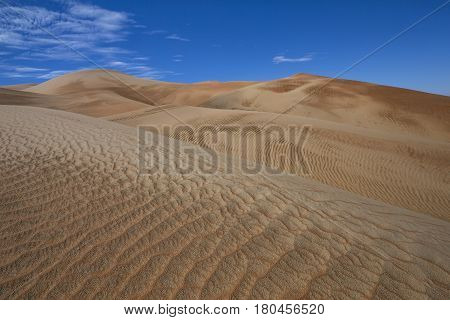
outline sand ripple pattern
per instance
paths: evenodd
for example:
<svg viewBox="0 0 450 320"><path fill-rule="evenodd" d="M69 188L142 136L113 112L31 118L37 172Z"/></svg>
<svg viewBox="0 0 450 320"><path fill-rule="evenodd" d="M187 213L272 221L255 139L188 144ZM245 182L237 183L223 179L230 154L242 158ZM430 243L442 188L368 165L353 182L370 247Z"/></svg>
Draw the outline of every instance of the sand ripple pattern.
<svg viewBox="0 0 450 320"><path fill-rule="evenodd" d="M284 136L271 138L257 139L249 135L244 145L241 132L232 127L252 128L252 132L261 135L268 130L264 126L267 114L254 112L230 111L228 116L211 117L206 120L201 119L191 123L195 132L192 136L184 137L175 135L175 129L170 136L177 139L181 139L197 145L210 148L227 155L261 163L266 166L302 176L306 167L309 169L309 177L322 183L417 212L427 213L450 222L450 143L436 143L432 140L406 140L403 136L371 134L359 129L352 131L330 127L313 125L301 118L282 116L276 128L285 131ZM217 128L218 133L233 129L230 133L231 139L225 139L225 135L219 137L218 141L204 138L199 132L206 126ZM311 127L303 146L297 143L301 140L301 128L305 125ZM297 140L287 139L290 135L286 122L296 130Z"/></svg>
<svg viewBox="0 0 450 320"><path fill-rule="evenodd" d="M448 249L450 238L450 223L430 216L394 207L296 177L246 176L240 173L206 176L196 173L181 175L174 171L147 176L138 176L135 129L98 119L56 111L34 108L1 106L0 115L0 298L56 298L196 299L252 298L265 299L290 298L357 298L450 299L450 258ZM173 152L169 150L154 150L158 152Z"/></svg>

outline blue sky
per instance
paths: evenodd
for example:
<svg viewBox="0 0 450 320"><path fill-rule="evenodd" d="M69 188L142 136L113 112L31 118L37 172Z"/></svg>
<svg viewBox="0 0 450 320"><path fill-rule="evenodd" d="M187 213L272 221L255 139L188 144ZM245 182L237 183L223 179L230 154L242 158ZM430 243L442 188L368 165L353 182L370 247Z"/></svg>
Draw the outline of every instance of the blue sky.
<svg viewBox="0 0 450 320"><path fill-rule="evenodd" d="M353 63L445 2L432 0L362 1L215 1L149 1L139 0L127 1L0 0L0 84L41 82L66 72L99 66L143 77L180 82L191 82L209 80L269 80L303 72L332 77L349 67ZM441 10L341 77L437 93L450 95L450 3ZM82 57L67 47L63 43L81 53ZM5 6L3 1L11 5Z"/></svg>

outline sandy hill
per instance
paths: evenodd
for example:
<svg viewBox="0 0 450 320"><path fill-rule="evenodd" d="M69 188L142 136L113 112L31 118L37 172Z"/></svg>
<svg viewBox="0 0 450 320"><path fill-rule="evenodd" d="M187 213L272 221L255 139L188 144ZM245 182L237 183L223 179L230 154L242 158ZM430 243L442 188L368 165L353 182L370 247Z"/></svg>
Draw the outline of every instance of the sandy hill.
<svg viewBox="0 0 450 320"><path fill-rule="evenodd" d="M0 298L182 298L256 298L260 299L349 298L450 298L450 257L447 249L450 238L450 222L357 196L298 177L286 176L270 177L262 175L245 176L237 170L232 174L223 173L207 176L194 172L187 175L169 169L164 173L141 176L137 172L136 137L134 129L102 120L60 111L16 106L0 106L0 145L2 157L0 164L0 238ZM152 146L154 152L173 152Z"/></svg>
<svg viewBox="0 0 450 320"><path fill-rule="evenodd" d="M50 96L64 96L68 102L60 105L59 109L99 117L140 110L153 106L171 105L184 106L197 106L214 109L239 110L292 115L335 122L368 129L373 129L403 134L413 134L420 137L428 137L446 142L450 142L450 98L416 91L361 82L329 78L303 74L298 74L291 77L266 82L218 82L214 81L185 84L142 79L111 70L85 70L58 77L40 84L30 86L20 90ZM19 90L20 86L15 86L10 89Z"/></svg>
<svg viewBox="0 0 450 320"><path fill-rule="evenodd" d="M13 103L9 97L6 101L10 104L44 106L98 117L135 127L142 125L165 126L190 125L195 128L210 125L220 128L230 125L263 127L273 125L283 128L291 127L313 126L303 150L311 170L309 177L322 183L401 207L450 220L450 113L450 98L442 96L354 81L336 80L330 82L329 78L303 74L277 80L257 83L241 82L222 83L213 81L190 84L181 84L141 79L113 71L86 70L62 76L24 90L25 95L35 94L24 99L20 95L14 96L18 103ZM286 164L280 162L281 157L290 158L292 152L296 152L288 142L274 139L262 150L256 146L246 157L270 166L280 167L287 172L297 173L299 168L294 160ZM199 141L194 138L187 141L236 157L241 157L243 152L238 146L221 141L214 143ZM29 103L32 96L33 104Z"/></svg>
<svg viewBox="0 0 450 320"><path fill-rule="evenodd" d="M424 212L450 220L450 144L434 140L353 127L326 121L302 117L282 115L273 121L273 113L252 112L229 110L204 109L200 111L197 107L180 107L168 106L161 110L146 110L107 117L106 119L131 126L150 125L162 128L168 125L172 126L171 137L184 140L234 156L245 157L275 168L281 168L292 173L297 173L302 165L294 159L287 164L283 160L300 151L288 141L275 137L263 146L251 142L246 150L239 150L239 133L235 134L233 140L201 141L197 139L199 130L205 126L214 126L225 132L231 124L241 127L250 126L262 129L269 120L278 128L312 126L307 139L302 149L310 169L309 178L374 199L420 212ZM195 128L196 136L186 138L173 135L181 121ZM248 148L253 148L249 153Z"/></svg>
<svg viewBox="0 0 450 320"><path fill-rule="evenodd" d="M384 130L395 133L415 134L421 136L427 136L445 141L450 141L450 97L436 95L415 91L361 82L321 77L304 74L300 74L290 77L273 81L259 83L224 94L216 96L204 102L201 106L220 109L233 109L277 113L313 118L347 124L364 128Z"/></svg>
<svg viewBox="0 0 450 320"><path fill-rule="evenodd" d="M366 83L299 74L284 79L262 82L206 82L183 84L141 79L113 71L85 70L39 84L0 88L0 298L258 298L262 299L289 298L407 298L411 299L450 298L450 257L448 250L450 229L450 97ZM237 163L244 158L283 171L281 175L243 174L237 166L229 174L221 167L216 175L206 175L198 171L182 174L171 163L164 163L165 171L149 175L138 175L136 126L169 127L165 134L195 148L195 157L217 150L219 159L231 159ZM243 149L236 134L232 140L199 138L198 133L206 126L227 131L230 125L240 128L255 128L255 135ZM305 144L301 146L274 135L262 145L256 142L271 125L285 132L290 128L309 128ZM179 160L187 160L171 148L149 145L150 150L157 154L169 154ZM194 127L194 136L178 136L175 129L180 124ZM299 155L303 155L311 172L306 175L300 170Z"/></svg>
<svg viewBox="0 0 450 320"><path fill-rule="evenodd" d="M273 125L282 128L312 125L312 130L304 148L311 170L310 177L318 181L371 198L420 212L424 212L450 220L450 125L450 98L402 89L352 81L339 80L322 90L328 90L332 99L319 93L319 98L312 95L309 99L316 104L298 106L294 103L300 100L308 89L319 87L329 78L299 74L290 78L255 84L214 96L198 106L166 105L112 115L105 119L132 126L149 125L158 126L188 124L196 128L210 125L223 128L230 125L263 127ZM263 149L253 150L254 159L261 154L266 155L261 161L268 165L281 166L289 172L297 172L297 164L293 161L286 165L280 164L280 158L289 157L293 150L288 142L274 139ZM194 139L188 141L236 156L241 155L236 145L226 145L222 140L217 143L200 142ZM289 105L293 106L288 112L281 114ZM388 112L391 116L385 117Z"/></svg>
<svg viewBox="0 0 450 320"><path fill-rule="evenodd" d="M224 83L212 82L205 82L189 84L172 83L138 78L115 71L109 70L86 70L64 75L26 89L29 92L55 96L64 96L70 102L64 106L64 110L98 117L137 110L151 106L157 106L167 104L194 105L200 104L215 95L243 87L253 83L245 82L228 82Z"/></svg>

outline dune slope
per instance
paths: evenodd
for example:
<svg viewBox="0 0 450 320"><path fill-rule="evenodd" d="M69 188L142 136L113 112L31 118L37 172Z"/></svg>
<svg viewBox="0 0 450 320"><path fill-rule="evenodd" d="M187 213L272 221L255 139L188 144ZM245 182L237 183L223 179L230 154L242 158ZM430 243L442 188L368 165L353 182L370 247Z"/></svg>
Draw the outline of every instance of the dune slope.
<svg viewBox="0 0 450 320"><path fill-rule="evenodd" d="M183 175L173 170L138 177L135 129L103 120L54 110L16 106L0 106L0 298L159 298L254 298L265 299L288 298L406 298L411 299L450 298L450 259L448 248L450 237L450 223L430 216L395 207L316 183L300 177L288 176L268 177L263 175L245 176L237 170L232 174L219 173L210 177L195 172ZM150 146L153 152L161 153L174 151Z"/></svg>
<svg viewBox="0 0 450 320"><path fill-rule="evenodd" d="M418 137L405 134L387 132L323 120L291 115L279 115L267 112L232 110L220 110L207 108L167 105L157 108L151 108L110 116L105 119L135 127L149 125L160 128L169 127L168 133L172 137L210 148L233 157L239 157L261 162L265 165L288 172L301 175L304 162L300 162L294 155L301 152L309 167L308 177L320 182L394 205L419 212L433 215L450 221L450 143L423 137ZM256 139L250 139L243 151L242 137L237 130L232 139L227 140L223 137L217 141L201 139L199 132L209 126L226 133L230 125L239 128L255 128L255 132L260 136L271 127L275 128L274 132L285 131L285 137L266 139L264 144L256 143ZM289 141L289 127L295 129L298 137L301 127L311 127L307 140L303 146ZM176 136L175 131L178 126L187 124L195 129L195 135L184 137Z"/></svg>
<svg viewBox="0 0 450 320"><path fill-rule="evenodd" d="M304 74L299 74L291 77L256 84L212 97L200 105L208 108L231 109L278 113L299 116L336 122L368 129L374 129L393 133L410 134L450 142L450 97L362 82L322 77Z"/></svg>
<svg viewBox="0 0 450 320"><path fill-rule="evenodd" d="M157 106L166 104L195 105L202 103L215 95L227 92L253 84L253 82L204 82L188 84L165 82L138 78L112 70L85 70L64 75L25 89L23 91L54 97L64 97L67 102L59 105L59 109L72 112L98 117L107 116L119 113L134 111L151 106Z"/></svg>

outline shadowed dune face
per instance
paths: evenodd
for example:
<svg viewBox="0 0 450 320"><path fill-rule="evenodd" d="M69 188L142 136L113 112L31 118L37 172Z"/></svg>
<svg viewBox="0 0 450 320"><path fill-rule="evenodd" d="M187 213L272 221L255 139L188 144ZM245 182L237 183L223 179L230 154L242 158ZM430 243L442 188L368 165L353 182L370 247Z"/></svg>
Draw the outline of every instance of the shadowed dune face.
<svg viewBox="0 0 450 320"><path fill-rule="evenodd" d="M407 298L411 299L450 298L450 259L448 249L450 238L450 223L441 219L395 207L298 177L288 176L269 177L262 175L245 176L236 169L233 174L218 173L212 176L205 176L195 171L186 175L170 170L151 175L138 175L135 129L103 120L53 110L15 106L0 106L0 113L0 262L0 298L184 298L256 298L263 299L289 298ZM173 152L154 147L154 152Z"/></svg>

